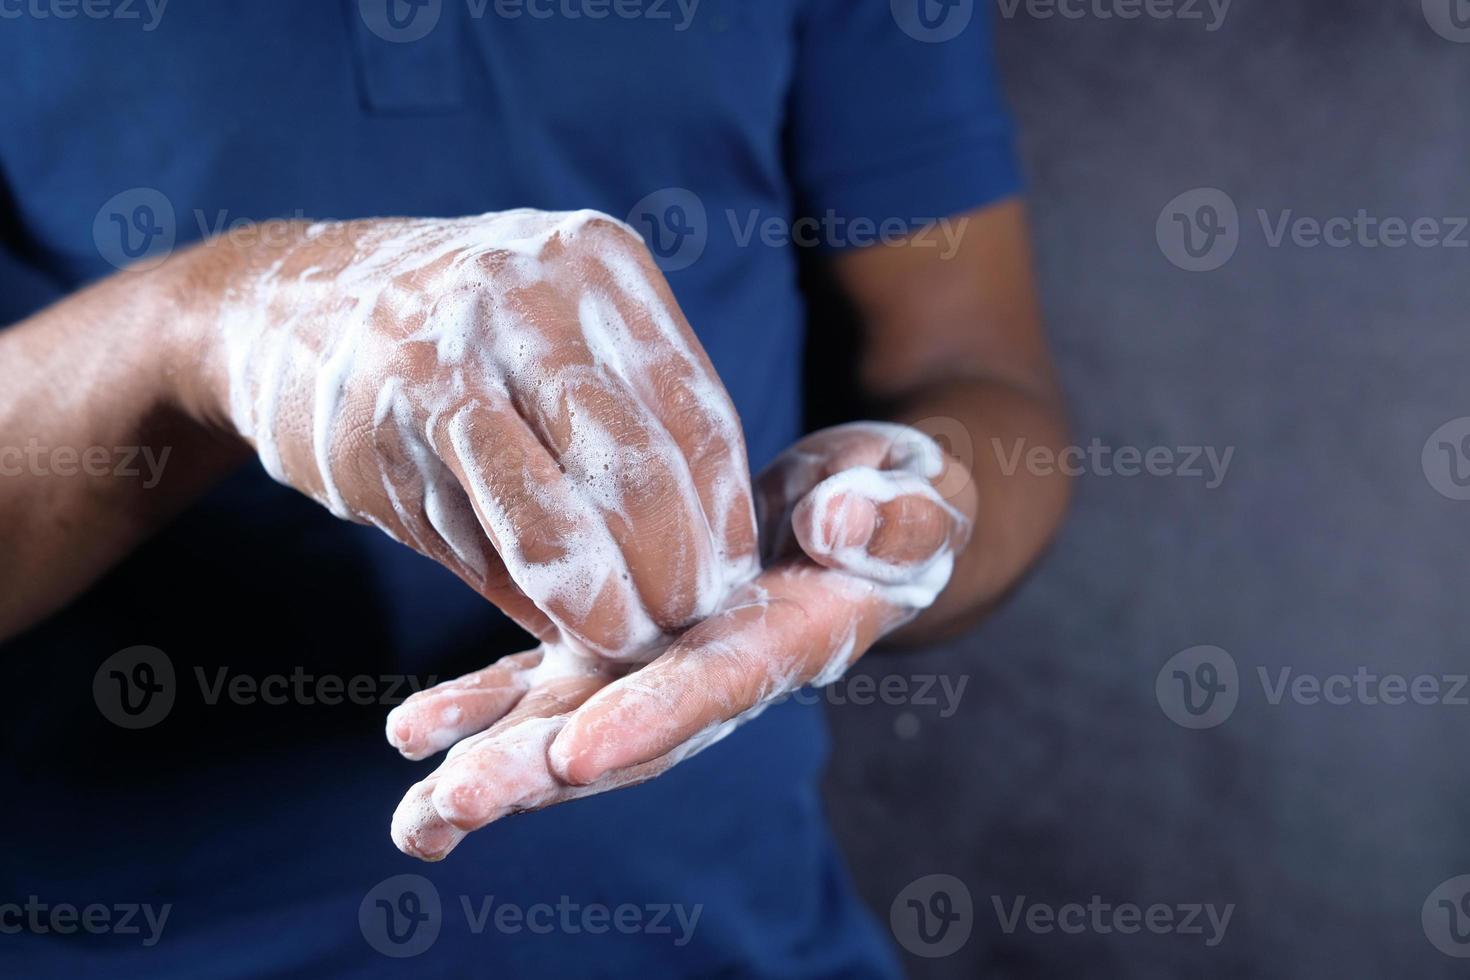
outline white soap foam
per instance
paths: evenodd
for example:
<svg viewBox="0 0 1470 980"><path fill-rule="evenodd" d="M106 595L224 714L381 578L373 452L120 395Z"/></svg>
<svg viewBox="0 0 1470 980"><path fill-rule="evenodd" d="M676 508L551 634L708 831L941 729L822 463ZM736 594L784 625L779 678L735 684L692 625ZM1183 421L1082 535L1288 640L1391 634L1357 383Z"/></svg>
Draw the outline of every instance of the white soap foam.
<svg viewBox="0 0 1470 980"><path fill-rule="evenodd" d="M634 337L612 297L550 262L552 243L571 244L593 224L637 234L617 220L591 210L557 213L524 209L455 220L396 220L354 228L355 259L339 268L324 260L306 261L298 274L285 273L295 251L322 239L329 226L320 222L223 305L221 323L231 417L240 434L255 445L267 470L277 481L304 483L338 517L384 525L383 516L358 513L344 479L362 469L341 459L344 420L368 415L367 407L351 405L364 372L382 371L371 410L372 424L396 440L412 474L384 473L385 494L409 540L421 546L430 527L475 574L486 573L477 547L453 477L428 447L429 420L448 417L455 449L473 460L478 447L454 412L468 398L531 393L548 414L564 405L576 412L565 463L581 477L547 496L555 504L625 513L617 467L646 466L567 394L570 382L586 382L586 372L543 368L553 350L543 331L526 322L514 293L546 281L571 294L595 371L620 379L640 398L649 396L648 372L674 357L688 363L684 371L703 411L739 446L739 423L727 398L663 298L631 254L599 247L622 301L636 303L657 328L658 342ZM483 485L469 489L492 520L512 578L539 605L555 604L581 615L608 598L625 607L629 627L617 650L599 652L639 660L661 637L626 576L627 566L609 533L579 512L565 557L533 564L517 553L515 525ZM728 556L720 537L744 485L741 466L715 490L715 513L705 514L682 454L644 403L636 403L655 440L649 449L673 476L687 507L713 530L702 553L683 556L699 613L711 612L728 589L757 572L752 556ZM393 373L395 347L431 343L443 375L405 395L409 380ZM315 474L287 473L282 458L313 461ZM283 453L280 438L297 438L309 430L311 443ZM308 420L285 415L308 411Z"/></svg>

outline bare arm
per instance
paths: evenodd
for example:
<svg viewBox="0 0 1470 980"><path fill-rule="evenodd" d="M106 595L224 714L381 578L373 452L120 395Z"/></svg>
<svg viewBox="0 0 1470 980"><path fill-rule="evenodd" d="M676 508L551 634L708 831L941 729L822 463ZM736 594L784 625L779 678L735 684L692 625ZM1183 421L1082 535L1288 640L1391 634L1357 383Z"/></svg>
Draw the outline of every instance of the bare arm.
<svg viewBox="0 0 1470 980"><path fill-rule="evenodd" d="M227 440L192 422L180 408L179 376L179 263L144 272L121 274L80 292L0 334L0 473L0 639L16 634L66 603L245 455L244 443Z"/></svg>
<svg viewBox="0 0 1470 980"><path fill-rule="evenodd" d="M970 214L959 251L948 259L916 243L856 251L839 259L839 274L866 320L869 341L864 374L869 392L893 406L889 422L859 422L814 432L780 455L755 481L765 567L748 587L734 591L722 612L692 627L657 659L624 678L584 677L523 698L482 733L460 744L434 773L411 789L394 817L393 837L404 851L426 859L441 859L469 833L504 816L635 783L657 775L802 684L828 684L885 636L921 639L959 628L984 613L1037 557L1059 524L1068 494L1065 478L1005 471L990 440L1060 448L1066 436L1060 399L1040 329L1020 204L1007 203ZM508 664L413 695L389 722L417 731L468 712L489 690L516 690L540 653ZM929 430L937 441L902 423Z"/></svg>
<svg viewBox="0 0 1470 980"><path fill-rule="evenodd" d="M1023 205L1009 201L964 215L958 250L951 256L931 238L922 237L902 245L857 250L840 256L835 271L861 314L866 332L862 382L867 393L891 408L889 419L921 427L957 456L940 482L950 502L974 520L970 541L957 556L949 585L930 608L894 636L900 640L919 641L953 633L981 617L1038 557L1059 526L1069 498L1068 479L1058 471L1039 476L1022 464L1007 474L1014 446L1062 449L1068 438L1064 409L1041 324Z"/></svg>
<svg viewBox="0 0 1470 980"><path fill-rule="evenodd" d="M716 610L729 588L757 571L755 528L744 443L735 409L646 248L630 228L600 213L520 210L456 219L388 219L335 223L286 222L268 234L223 237L179 253L151 272L122 272L0 335L0 381L10 392L0 411L0 466L10 473L29 445L46 448L45 459L0 483L0 634L0 640L59 608L228 468L254 452L273 478L310 496L344 519L374 526L448 568L541 639L562 641L582 657L630 660ZM77 458L136 446L168 462L157 486L80 468Z"/></svg>

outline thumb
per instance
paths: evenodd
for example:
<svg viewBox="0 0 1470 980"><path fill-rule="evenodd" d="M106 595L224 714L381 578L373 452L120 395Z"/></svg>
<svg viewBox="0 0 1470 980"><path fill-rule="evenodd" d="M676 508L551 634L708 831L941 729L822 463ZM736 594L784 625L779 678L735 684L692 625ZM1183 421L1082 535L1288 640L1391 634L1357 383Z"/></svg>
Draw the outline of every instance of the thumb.
<svg viewBox="0 0 1470 980"><path fill-rule="evenodd" d="M816 563L882 583L907 583L924 574L936 561L955 552L968 537L968 522L961 513L943 500L927 480L907 471L852 467L822 481L799 501L792 514L793 531L804 552Z"/></svg>

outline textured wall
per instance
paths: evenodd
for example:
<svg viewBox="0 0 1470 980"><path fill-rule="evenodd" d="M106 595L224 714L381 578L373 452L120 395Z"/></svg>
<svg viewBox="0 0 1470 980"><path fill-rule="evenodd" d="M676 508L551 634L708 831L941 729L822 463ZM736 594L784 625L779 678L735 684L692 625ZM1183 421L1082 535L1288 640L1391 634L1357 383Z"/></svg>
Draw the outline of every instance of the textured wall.
<svg viewBox="0 0 1470 980"><path fill-rule="evenodd" d="M1470 234L1446 218L1470 215L1470 45L1441 37L1429 23L1451 0L1235 0L1217 31L1181 18L1099 19L1091 0L1082 19L1040 18L990 0L1007 85L1023 127L1046 309L1081 445L1235 448L1223 484L1180 476L1082 476L1072 519L1052 555L1005 609L972 637L910 658L869 658L866 674L970 676L957 712L943 719L940 706L883 703L833 708L838 749L830 782L830 805L864 892L883 918L905 885L933 872L962 879L973 901L972 935L954 955L907 960L915 975L941 977L1450 977L1466 967L1435 949L1430 934L1455 949L1436 895L1426 929L1420 909L1444 880L1470 872L1470 705L1371 703L1354 687L1340 706L1271 691L1287 667L1291 675L1452 675L1470 670L1470 505L1435 491L1457 492L1436 439L1427 471L1420 452L1439 425L1470 414ZM1088 902L1094 894L1111 903L1234 903L1224 940L1211 949L1201 935L1004 932L993 904ZM1198 186L1223 189L1238 209L1236 253L1213 272L1181 271L1160 247L1155 224L1172 197ZM1188 730L1166 716L1154 682L1172 654L1205 643L1224 649L1238 669L1233 713L1215 728ZM1379 247L1379 229L1349 230L1342 247L1270 239L1282 217L1355 218L1363 208L1369 218L1438 219L1420 238L1449 237L1461 245ZM1171 666L1163 700L1178 708ZM1451 700L1452 679L1425 700Z"/></svg>

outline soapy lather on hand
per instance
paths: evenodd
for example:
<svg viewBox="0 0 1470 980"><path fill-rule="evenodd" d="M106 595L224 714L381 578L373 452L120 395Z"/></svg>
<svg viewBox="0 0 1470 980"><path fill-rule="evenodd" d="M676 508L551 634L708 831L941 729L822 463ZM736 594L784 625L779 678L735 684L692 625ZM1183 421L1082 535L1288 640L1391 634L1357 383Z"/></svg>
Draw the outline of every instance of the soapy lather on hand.
<svg viewBox="0 0 1470 980"><path fill-rule="evenodd" d="M929 605L947 582L955 553L966 543L972 519L940 497L934 486L950 463L929 437L905 426L862 423L816 432L783 454L756 482L766 567L754 580L733 589L720 612L687 630L653 661L630 671L589 663L553 643L413 696L389 716L389 738L409 757L423 757L423 744L401 735L442 728L445 718L488 717L487 703L505 714L482 732L456 744L435 772L409 790L394 816L391 835L402 851L431 861L443 858L467 833L510 814L558 803L650 779L727 734L776 698L802 685L832 683L873 643Z"/></svg>
<svg viewBox="0 0 1470 980"><path fill-rule="evenodd" d="M603 214L519 211L455 220L385 220L310 226L292 246L259 258L218 309L219 337L205 356L221 413L256 449L268 472L348 519L369 524L445 565L539 638L585 655L620 660L641 657L714 611L733 586L750 578L757 569L755 531L743 438L734 408L636 232ZM473 711L436 739L435 750L483 725Z"/></svg>
<svg viewBox="0 0 1470 980"><path fill-rule="evenodd" d="M217 310L218 335L203 357L218 415L255 447L268 472L347 519L370 524L448 567L538 637L541 646L411 697L388 718L388 740L413 760L453 747L437 771L411 789L393 818L393 839L406 853L441 858L468 832L502 816L649 779L719 738L797 685L834 681L865 649L934 600L967 536L970 519L933 489L946 460L934 442L908 427L869 423L809 435L778 460L757 483L766 560L757 554L756 509L739 421L728 396L637 233L603 214L520 211L453 220L381 220L305 227L290 247L252 257Z"/></svg>

